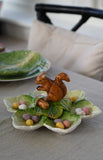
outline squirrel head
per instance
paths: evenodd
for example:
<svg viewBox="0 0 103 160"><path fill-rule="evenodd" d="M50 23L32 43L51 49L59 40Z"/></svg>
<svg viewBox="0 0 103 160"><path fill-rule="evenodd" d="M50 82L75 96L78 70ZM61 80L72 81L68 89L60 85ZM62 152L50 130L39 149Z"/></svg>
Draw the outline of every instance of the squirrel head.
<svg viewBox="0 0 103 160"><path fill-rule="evenodd" d="M45 82L46 78L45 71L43 71L42 74L39 75L36 79L35 83L38 84L43 84Z"/></svg>

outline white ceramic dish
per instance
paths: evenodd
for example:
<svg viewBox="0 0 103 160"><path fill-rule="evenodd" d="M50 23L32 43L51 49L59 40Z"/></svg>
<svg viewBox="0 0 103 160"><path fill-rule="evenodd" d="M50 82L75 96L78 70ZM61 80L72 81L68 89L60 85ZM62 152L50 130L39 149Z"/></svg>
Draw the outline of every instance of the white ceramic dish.
<svg viewBox="0 0 103 160"><path fill-rule="evenodd" d="M64 135L72 132L73 131L80 125L81 121L81 117L79 117L77 121L76 122L76 123L71 124L71 126L67 129L62 129L55 127L51 127L53 126L47 125L45 122L42 124L37 123L39 124L35 124L31 126L25 126L27 125L23 122L16 121L14 117L16 116L12 116L12 124L14 128L21 130L30 131L39 129L39 128L44 126L45 127L52 131L61 135Z"/></svg>
<svg viewBox="0 0 103 160"><path fill-rule="evenodd" d="M51 122L45 121L44 120L41 124L41 122L37 124L35 124L32 126L26 126L26 125L25 121L21 121L22 118L21 115L19 120L17 115L15 115L15 114L17 110L12 109L12 104L16 99L17 98L17 100L21 100L16 97L8 97L4 99L4 103L6 106L8 111L10 112L14 112L14 113L12 117L12 123L14 128L22 130L29 131L35 130L43 126L54 132L55 132L61 135L66 135L64 134L70 133L76 129L80 124L83 118L84 119L88 119L92 118L96 116L102 112L98 107L93 105L92 103L88 101L89 105L90 104L89 108L91 109L91 114L89 115L85 115L76 117L76 120L75 117L72 118L73 120L70 127L67 129L61 129L54 126L56 125L48 125L52 123ZM66 94L67 99L69 95L75 96L74 95L77 97L77 101L78 99L82 101L84 100L85 102L84 98L86 98L84 92L80 90L71 90L73 91L68 91L67 96ZM38 95L41 96L41 95L46 96L46 92L44 91L39 91L35 90L32 96L37 97ZM67 117L69 121L69 116L70 113L70 117L73 116L70 112L69 114L67 113ZM65 112L62 113L65 114ZM19 114L20 116L20 113Z"/></svg>

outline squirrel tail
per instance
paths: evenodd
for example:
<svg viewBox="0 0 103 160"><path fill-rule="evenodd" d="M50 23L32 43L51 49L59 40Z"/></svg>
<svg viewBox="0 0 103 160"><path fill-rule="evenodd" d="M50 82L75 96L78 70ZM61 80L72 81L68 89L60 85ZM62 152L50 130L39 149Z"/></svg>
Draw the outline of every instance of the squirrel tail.
<svg viewBox="0 0 103 160"><path fill-rule="evenodd" d="M60 80L64 80L68 82L70 81L70 80L69 76L65 73L60 73L56 76L55 80L60 81Z"/></svg>

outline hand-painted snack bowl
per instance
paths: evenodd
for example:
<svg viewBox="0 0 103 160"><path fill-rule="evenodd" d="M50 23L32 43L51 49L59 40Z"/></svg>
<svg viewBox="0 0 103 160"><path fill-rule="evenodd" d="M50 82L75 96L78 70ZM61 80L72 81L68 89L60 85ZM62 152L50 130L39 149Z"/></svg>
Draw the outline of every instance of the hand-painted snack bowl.
<svg viewBox="0 0 103 160"><path fill-rule="evenodd" d="M68 91L66 96L61 100L58 102L51 102L49 103L50 107L47 109L42 109L38 106L36 106L36 101L38 98L45 97L46 95L46 93L42 91L43 92L35 90L33 94L29 95L22 95L15 97L8 97L4 99L4 103L6 106L8 111L13 112L14 112L13 116L12 117L12 122L13 126L17 129L28 131L35 130L43 126L47 128L52 131L62 135L69 133L70 133L76 129L80 124L83 118L84 119L93 118L102 112L99 108L95 106L90 102L87 100L86 99L85 94L84 92L80 90L76 90ZM35 115L40 117L40 120L36 123L31 124L33 125L27 126L25 120L23 119L23 115L25 114L29 114L31 116L35 116ZM60 129L62 128L57 128L55 123L54 122L55 119L60 119L63 121L67 120L70 122L70 126L68 128ZM12 104L15 102L20 103L21 101L25 102L26 106L27 104L27 109L13 109ZM79 108L83 109L85 107L89 108L90 112L89 111L88 115L79 115L76 113L76 109ZM73 101L74 98L75 101Z"/></svg>
<svg viewBox="0 0 103 160"><path fill-rule="evenodd" d="M27 126L24 119L22 118L24 113L29 113L31 116L35 114L33 110L34 109L28 109L30 110L26 111L19 110L13 114L12 119L12 123L14 128L27 131L37 130L39 128L43 126L47 128L52 131L62 135L69 133L76 129L80 124L81 122L81 118L80 116L75 114L71 114L70 112L66 111L64 111L63 115L61 117L62 120L69 120L71 124L69 128L65 129L57 128L54 122L54 120L49 118L50 117L44 116L40 116L40 121L39 119L38 123L34 123L33 125L29 126Z"/></svg>

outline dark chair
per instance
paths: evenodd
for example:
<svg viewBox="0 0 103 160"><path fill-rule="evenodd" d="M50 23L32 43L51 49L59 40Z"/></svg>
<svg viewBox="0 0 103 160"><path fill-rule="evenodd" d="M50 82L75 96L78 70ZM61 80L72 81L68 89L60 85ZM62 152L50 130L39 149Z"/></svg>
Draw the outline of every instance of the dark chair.
<svg viewBox="0 0 103 160"><path fill-rule="evenodd" d="M92 17L96 18L103 19L103 12L102 10L85 7L80 7L66 6L56 5L40 4L36 4L35 7L36 12L37 16L37 20L34 20L32 25L30 34L29 38L28 49L33 50L35 50L43 55L46 59L50 60L52 64L72 71L82 74L86 76L94 78L103 81L103 40L96 38L91 37L84 34L77 33L74 31L76 31L86 22ZM53 26L52 20L49 17L47 13L70 14L81 15L81 19L79 21L70 31L66 29L57 26ZM86 25L86 29L89 28L89 25ZM45 22L46 23L41 23L41 22ZM95 27L95 24L92 26ZM97 27L96 30L98 29Z"/></svg>
<svg viewBox="0 0 103 160"><path fill-rule="evenodd" d="M93 17L103 19L103 10L97 9L86 7L79 7L67 6L55 5L41 4L37 4L36 3L35 8L37 15L37 19L46 23L52 24L52 23L51 19L47 16L47 13L56 13L60 14L58 13L70 14L74 14L81 15L81 19L79 21L71 30L72 31L76 31L91 17Z"/></svg>

